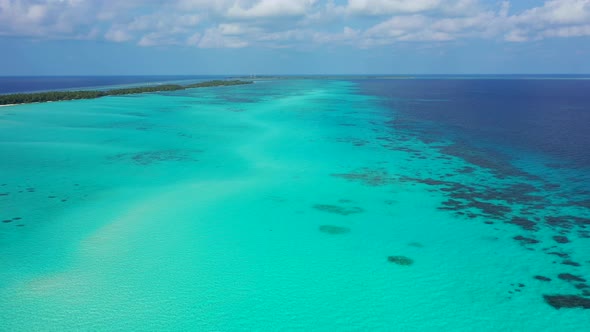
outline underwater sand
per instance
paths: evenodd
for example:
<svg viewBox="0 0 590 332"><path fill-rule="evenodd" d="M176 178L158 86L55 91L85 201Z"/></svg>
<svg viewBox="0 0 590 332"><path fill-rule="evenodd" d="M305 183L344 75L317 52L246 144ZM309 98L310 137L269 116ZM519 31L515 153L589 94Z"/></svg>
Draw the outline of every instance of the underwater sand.
<svg viewBox="0 0 590 332"><path fill-rule="evenodd" d="M418 132L392 125L396 110L387 109L379 97L361 93L358 81L284 80L243 86L203 89L7 107L0 110L0 222L0 276L0 331L124 330L235 330L578 331L588 329L590 311L580 308L553 308L543 295L573 295L589 300L585 281L565 280L564 273L590 280L589 208L567 202L584 200L588 194L578 190L586 184L587 169L547 170L545 155L521 155L509 165L482 163L480 156L467 153L451 135L443 142L425 142ZM552 216L565 217L551 224ZM582 181L563 181L578 176ZM561 264L568 260L580 266Z"/></svg>

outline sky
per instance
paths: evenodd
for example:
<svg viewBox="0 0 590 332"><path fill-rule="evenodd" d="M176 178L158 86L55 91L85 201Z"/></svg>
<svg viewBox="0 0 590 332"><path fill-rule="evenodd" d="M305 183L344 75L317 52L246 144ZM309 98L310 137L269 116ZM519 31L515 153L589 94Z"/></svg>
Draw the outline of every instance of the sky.
<svg viewBox="0 0 590 332"><path fill-rule="evenodd" d="M481 0L161 0L0 0L0 76L23 75L218 75L329 74L584 74L590 73L590 0L515 0L511 1Z"/></svg>

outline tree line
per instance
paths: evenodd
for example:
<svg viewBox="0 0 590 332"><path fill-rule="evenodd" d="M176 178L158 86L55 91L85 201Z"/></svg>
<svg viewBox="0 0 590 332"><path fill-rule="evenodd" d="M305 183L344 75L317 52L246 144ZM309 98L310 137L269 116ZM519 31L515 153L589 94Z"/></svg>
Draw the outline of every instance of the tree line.
<svg viewBox="0 0 590 332"><path fill-rule="evenodd" d="M82 99L93 99L108 96L134 94L154 92L182 90L192 88L241 85L254 83L252 81L232 80L214 80L182 86L184 85L169 84L161 85L126 88L109 90L105 91L95 90L67 91L55 91L35 93L18 93L14 94L0 95L0 105L4 105L30 103L54 101L58 101Z"/></svg>

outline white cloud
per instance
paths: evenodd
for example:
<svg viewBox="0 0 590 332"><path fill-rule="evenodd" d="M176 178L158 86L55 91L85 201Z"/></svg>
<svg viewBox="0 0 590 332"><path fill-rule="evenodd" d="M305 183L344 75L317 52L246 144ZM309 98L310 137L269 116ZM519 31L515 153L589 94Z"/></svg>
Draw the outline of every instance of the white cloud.
<svg viewBox="0 0 590 332"><path fill-rule="evenodd" d="M590 21L590 0L553 0L549 1L546 1L543 6L530 9L514 17L517 22L527 24L542 24L546 23L553 24L573 24L586 23Z"/></svg>
<svg viewBox="0 0 590 332"><path fill-rule="evenodd" d="M185 29L197 26L202 20L201 16L197 14L175 15L171 15L167 13L162 14L158 13L156 14L146 15L135 18L129 25L129 29L142 31L151 30L157 30L161 31L168 30L184 31Z"/></svg>
<svg viewBox="0 0 590 332"><path fill-rule="evenodd" d="M147 47L152 46L169 45L180 44L175 39L168 36L168 35L156 32L152 32L141 37L137 44L140 46L145 46Z"/></svg>
<svg viewBox="0 0 590 332"><path fill-rule="evenodd" d="M100 35L95 32L102 12L116 6L105 4L97 0L0 0L0 35L23 36L54 38L80 38L84 36ZM116 17L111 14L111 18Z"/></svg>
<svg viewBox="0 0 590 332"><path fill-rule="evenodd" d="M342 32L334 33L329 33L319 32L313 33L312 37L314 42L321 44L325 44L327 43L331 44L335 42L346 44L350 44L356 42L360 36L360 30L356 30L352 28L348 27L344 27Z"/></svg>
<svg viewBox="0 0 590 332"><path fill-rule="evenodd" d="M309 40L310 36L308 31L297 29L288 30L276 32L265 32L257 34L253 39L259 42L275 42L273 43L266 43L266 45L272 45L276 46L289 47L286 45L281 45L282 43L287 42L296 42L305 40Z"/></svg>
<svg viewBox="0 0 590 332"><path fill-rule="evenodd" d="M517 29L516 29L507 33L504 37L505 41L516 42L523 42L528 41L527 32L523 30Z"/></svg>
<svg viewBox="0 0 590 332"><path fill-rule="evenodd" d="M376 15L388 15L402 13L414 13L436 9L440 4L442 0L349 0L346 9L347 7L348 12L353 14Z"/></svg>
<svg viewBox="0 0 590 332"><path fill-rule="evenodd" d="M262 32L262 29L245 25L240 23L226 23L218 25L218 31L223 35L233 35L237 36L242 35L258 33Z"/></svg>
<svg viewBox="0 0 590 332"><path fill-rule="evenodd" d="M504 18L508 16L510 9L511 5L509 1L502 1L501 6L499 13L499 16Z"/></svg>
<svg viewBox="0 0 590 332"><path fill-rule="evenodd" d="M125 42L130 40L134 37L124 29L120 28L112 27L104 36L106 40L117 42Z"/></svg>
<svg viewBox="0 0 590 332"><path fill-rule="evenodd" d="M543 32L543 35L549 37L571 37L590 36L590 24L586 25L564 27L548 29Z"/></svg>
<svg viewBox="0 0 590 332"><path fill-rule="evenodd" d="M449 41L464 38L488 38L493 36L495 27L492 23L497 15L493 12L482 12L474 16L442 18L420 14L400 16L395 16L366 30L364 34L374 44L385 45L401 41Z"/></svg>
<svg viewBox="0 0 590 332"><path fill-rule="evenodd" d="M226 12L226 17L241 19L254 19L298 16L302 16L306 14L316 1L314 0L261 0L248 7L244 6L238 1L233 4Z"/></svg>
<svg viewBox="0 0 590 332"><path fill-rule="evenodd" d="M541 6L526 10L522 13L506 17L505 22L508 32L505 36L505 40L510 41L522 42L530 40L538 40L546 38L561 38L585 36L590 35L587 28L590 24L590 0L551 0L546 2Z"/></svg>
<svg viewBox="0 0 590 332"><path fill-rule="evenodd" d="M423 13L434 12L452 15L466 15L471 14L480 9L479 0L349 0L344 7L346 12L351 15L387 16L390 15Z"/></svg>
<svg viewBox="0 0 590 332"><path fill-rule="evenodd" d="M186 45L193 46L199 45L198 44L201 39L201 33L197 32L188 37L186 40Z"/></svg>
<svg viewBox="0 0 590 332"><path fill-rule="evenodd" d="M225 35L221 32L219 28L211 28L206 30L204 34L200 39L197 46L201 48L242 48L248 46L248 42L238 37L234 36L229 36Z"/></svg>
<svg viewBox="0 0 590 332"><path fill-rule="evenodd" d="M187 45L212 48L321 46L329 44L367 47L404 42L437 42L467 39L490 39L519 42L549 38L565 38L590 36L590 0L547 0L534 7L516 13L508 1L458 0L214 0L174 0L168 1L148 0L105 1L97 0L0 0L0 35L38 38L98 38L113 42L135 42L142 46L173 45Z"/></svg>
<svg viewBox="0 0 590 332"><path fill-rule="evenodd" d="M419 15L413 15L411 16L396 16L384 22L378 24L374 26L366 31L366 35L373 37L398 37L408 33L408 31L415 31L422 28L428 24L428 20L425 16Z"/></svg>

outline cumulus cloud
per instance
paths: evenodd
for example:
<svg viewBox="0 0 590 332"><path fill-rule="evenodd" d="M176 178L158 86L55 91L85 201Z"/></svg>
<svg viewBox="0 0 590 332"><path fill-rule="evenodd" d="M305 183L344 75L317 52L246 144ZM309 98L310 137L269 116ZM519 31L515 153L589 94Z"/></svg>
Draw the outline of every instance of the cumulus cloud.
<svg viewBox="0 0 590 332"><path fill-rule="evenodd" d="M278 17L303 16L309 11L315 2L315 0L261 0L248 7L243 6L239 1L235 3L228 9L226 14L228 18L249 19L278 18Z"/></svg>
<svg viewBox="0 0 590 332"><path fill-rule="evenodd" d="M528 41L527 32L523 30L518 29L514 29L505 34L504 40L508 41L513 42L523 42Z"/></svg>
<svg viewBox="0 0 590 332"><path fill-rule="evenodd" d="M85 24L83 17L87 16L91 6L87 4L76 1L50 1L16 0L0 0L0 35L33 36L78 36L84 32L87 32L88 28ZM81 17L74 14L80 13Z"/></svg>
<svg viewBox="0 0 590 332"><path fill-rule="evenodd" d="M561 38L585 36L590 35L587 28L590 24L590 0L552 0L544 2L542 6L531 8L519 14L505 17L504 22L506 26L510 29L505 36L505 40L520 42L531 40L538 40L546 38Z"/></svg>
<svg viewBox="0 0 590 332"><path fill-rule="evenodd" d="M349 13L355 14L378 15L387 15L403 13L416 13L435 9L441 4L442 0L349 0L346 8Z"/></svg>
<svg viewBox="0 0 590 332"><path fill-rule="evenodd" d="M482 8L481 7L478 0L350 0L344 5L338 7L349 15L382 16L423 13L437 13L449 15L469 15Z"/></svg>
<svg viewBox="0 0 590 332"><path fill-rule="evenodd" d="M572 24L587 23L590 19L590 0L553 0L545 2L542 6L526 10L521 14L514 17L519 23L542 24Z"/></svg>
<svg viewBox="0 0 590 332"><path fill-rule="evenodd" d="M445 42L464 39L493 39L511 42L524 42L549 38L565 38L590 36L590 0L547 0L534 7L515 12L508 1L458 0L191 0L173 0L165 2L156 0L103 1L99 0L0 0L0 35L26 38L101 39L112 42L135 43L141 46L184 45L207 48L274 47L320 46L330 44L357 47L370 47L405 42Z"/></svg>
<svg viewBox="0 0 590 332"><path fill-rule="evenodd" d="M316 32L312 34L313 41L320 44L324 44L328 43L331 44L336 42L339 43L349 44L354 42L358 40L360 36L360 30L356 30L350 27L344 27L341 32L333 33Z"/></svg>
<svg viewBox="0 0 590 332"><path fill-rule="evenodd" d="M105 33L104 38L109 41L118 42L125 42L130 40L134 37L124 28L116 27L114 26Z"/></svg>
<svg viewBox="0 0 590 332"><path fill-rule="evenodd" d="M222 29L218 28L213 28L207 29L197 44L198 47L205 48L242 48L248 46L248 42L244 40L237 36L227 35L223 33Z"/></svg>
<svg viewBox="0 0 590 332"><path fill-rule="evenodd" d="M556 28L548 29L543 32L543 35L549 37L573 37L586 36L590 36L590 24L588 25L576 26L572 26Z"/></svg>

